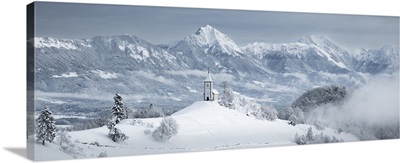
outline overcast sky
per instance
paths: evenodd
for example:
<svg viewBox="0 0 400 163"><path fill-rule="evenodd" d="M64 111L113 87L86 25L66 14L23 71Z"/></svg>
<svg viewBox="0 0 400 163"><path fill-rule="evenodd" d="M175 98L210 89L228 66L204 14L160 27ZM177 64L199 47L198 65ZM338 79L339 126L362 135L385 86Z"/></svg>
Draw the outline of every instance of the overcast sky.
<svg viewBox="0 0 400 163"><path fill-rule="evenodd" d="M179 40L188 35L196 32L199 27L209 24L230 37L240 46L255 42L265 42L274 43L295 42L304 35L313 34L321 34L326 36L338 43L351 48L359 47L374 48L378 48L384 45L399 46L399 17L364 16L296 13L271 12L259 11L223 10L175 8L129 6L80 4L49 3L37 3L36 14L36 36L40 37L73 38L77 39L82 38L89 38L100 35L105 36L127 34L135 35L148 41L155 44L167 43Z"/></svg>

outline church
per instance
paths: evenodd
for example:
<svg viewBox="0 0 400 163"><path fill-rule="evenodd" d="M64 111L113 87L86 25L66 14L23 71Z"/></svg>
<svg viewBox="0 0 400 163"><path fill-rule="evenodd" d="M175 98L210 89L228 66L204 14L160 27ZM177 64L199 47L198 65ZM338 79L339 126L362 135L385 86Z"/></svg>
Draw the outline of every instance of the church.
<svg viewBox="0 0 400 163"><path fill-rule="evenodd" d="M218 97L219 93L217 90L213 89L213 81L209 72L208 70L208 74L207 77L204 82L204 101L218 101Z"/></svg>

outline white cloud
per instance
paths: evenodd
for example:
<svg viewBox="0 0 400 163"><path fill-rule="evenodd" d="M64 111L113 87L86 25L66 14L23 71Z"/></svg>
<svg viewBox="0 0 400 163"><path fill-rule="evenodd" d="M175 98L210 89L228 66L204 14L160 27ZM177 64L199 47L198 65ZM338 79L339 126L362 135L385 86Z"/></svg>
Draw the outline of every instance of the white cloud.
<svg viewBox="0 0 400 163"><path fill-rule="evenodd" d="M92 70L91 72L96 74L100 77L106 79L117 78L118 73L117 75L117 73L113 73L99 70Z"/></svg>
<svg viewBox="0 0 400 163"><path fill-rule="evenodd" d="M206 78L207 76L207 71L195 70L188 70L176 71L170 70L172 71L164 71L167 73L172 75L188 77L189 76L203 77ZM221 73L211 73L211 77L216 81L220 81L221 82L223 81L234 82L234 78L236 78L232 75L227 73L219 72Z"/></svg>
<svg viewBox="0 0 400 163"><path fill-rule="evenodd" d="M56 78L67 78L78 77L77 73L75 72L67 72L69 73L65 73L60 75L54 75L51 77Z"/></svg>
<svg viewBox="0 0 400 163"><path fill-rule="evenodd" d="M135 71L134 73L145 78L153 80L169 85L174 85L177 84L173 81L175 80L168 79L162 76L158 76L155 74L151 72L145 71Z"/></svg>
<svg viewBox="0 0 400 163"><path fill-rule="evenodd" d="M387 122L399 121L399 81L398 76L392 77L382 76L378 76L372 79L363 87L355 91L348 102L345 104L344 108L350 111L352 117L358 119L376 123Z"/></svg>

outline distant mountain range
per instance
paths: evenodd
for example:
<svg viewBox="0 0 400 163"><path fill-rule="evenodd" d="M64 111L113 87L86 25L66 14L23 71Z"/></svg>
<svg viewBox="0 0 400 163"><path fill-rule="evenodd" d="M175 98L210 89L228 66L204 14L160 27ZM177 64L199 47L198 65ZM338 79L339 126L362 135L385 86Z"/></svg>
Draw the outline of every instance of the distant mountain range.
<svg viewBox="0 0 400 163"><path fill-rule="evenodd" d="M138 37L130 35L108 36L98 36L88 39L59 39L47 37L28 40L28 44L35 48L36 60L35 68L36 76L35 86L38 91L37 95L47 99L61 99L65 97L103 100L108 99L112 100L113 94L117 92L123 95L128 103L146 105L150 103L165 105L176 103L189 104L197 100L201 100L202 94L202 83L206 76L208 68L212 74L217 90L219 84L224 80L228 81L235 91L276 107L283 107L289 104L306 90L314 87L335 84L353 88L363 84L371 76L384 73L389 74L398 73L399 67L399 51L398 47L385 46L380 49L349 49L321 35L310 35L300 38L298 42L275 44L257 42L240 47L228 36L209 25L200 28L192 34L170 44L156 45Z"/></svg>

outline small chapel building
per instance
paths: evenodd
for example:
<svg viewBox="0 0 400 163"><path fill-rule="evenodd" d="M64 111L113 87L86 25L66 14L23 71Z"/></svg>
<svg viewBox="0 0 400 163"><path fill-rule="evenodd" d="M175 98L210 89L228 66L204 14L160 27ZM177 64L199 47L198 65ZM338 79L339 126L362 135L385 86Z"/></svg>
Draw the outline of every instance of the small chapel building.
<svg viewBox="0 0 400 163"><path fill-rule="evenodd" d="M209 72L208 70L208 74L207 77L204 82L204 101L218 101L219 92L217 90L213 89L213 81Z"/></svg>

